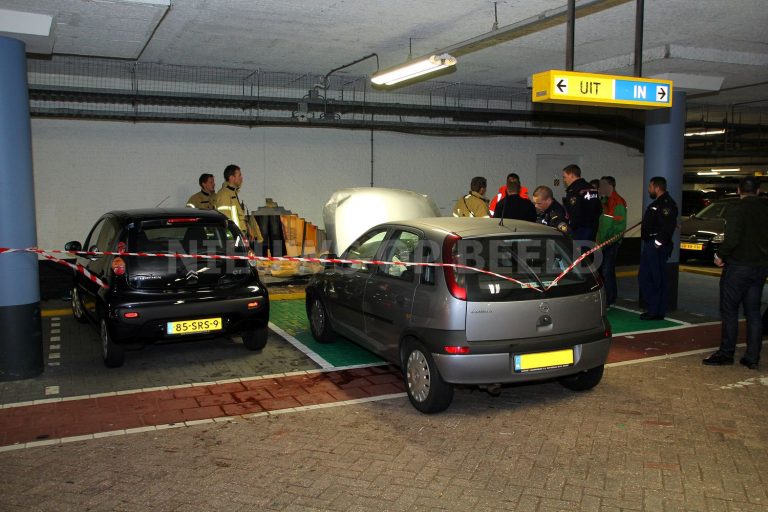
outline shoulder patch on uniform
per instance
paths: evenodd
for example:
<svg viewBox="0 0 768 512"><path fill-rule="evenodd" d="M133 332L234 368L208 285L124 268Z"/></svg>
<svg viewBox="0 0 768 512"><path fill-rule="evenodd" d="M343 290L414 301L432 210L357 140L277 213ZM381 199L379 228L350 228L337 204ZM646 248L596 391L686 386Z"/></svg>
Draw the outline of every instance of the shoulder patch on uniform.
<svg viewBox="0 0 768 512"><path fill-rule="evenodd" d="M557 229L564 233L567 233L568 229L568 227L566 223L560 223L557 227Z"/></svg>
<svg viewBox="0 0 768 512"><path fill-rule="evenodd" d="M671 211L669 208L663 208L662 211L663 215L667 216L670 215Z"/></svg>
<svg viewBox="0 0 768 512"><path fill-rule="evenodd" d="M577 198L575 197L571 197L569 201L571 205L575 205L577 202Z"/></svg>

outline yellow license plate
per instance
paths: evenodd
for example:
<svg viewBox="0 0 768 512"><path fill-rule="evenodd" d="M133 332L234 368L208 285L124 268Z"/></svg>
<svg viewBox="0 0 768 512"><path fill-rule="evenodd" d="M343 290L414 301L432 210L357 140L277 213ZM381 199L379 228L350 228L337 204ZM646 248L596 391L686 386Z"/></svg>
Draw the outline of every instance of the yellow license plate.
<svg viewBox="0 0 768 512"><path fill-rule="evenodd" d="M556 351L516 355L514 357L514 368L515 372L525 372L535 370L549 369L569 366L574 364L574 356L573 349L566 349Z"/></svg>
<svg viewBox="0 0 768 512"><path fill-rule="evenodd" d="M681 243L680 246L681 249L692 250L703 250L703 244L699 243Z"/></svg>
<svg viewBox="0 0 768 512"><path fill-rule="evenodd" d="M222 318L207 318L205 319L200 319L183 321L167 322L167 334L172 335L178 335L200 333L221 330L223 327Z"/></svg>

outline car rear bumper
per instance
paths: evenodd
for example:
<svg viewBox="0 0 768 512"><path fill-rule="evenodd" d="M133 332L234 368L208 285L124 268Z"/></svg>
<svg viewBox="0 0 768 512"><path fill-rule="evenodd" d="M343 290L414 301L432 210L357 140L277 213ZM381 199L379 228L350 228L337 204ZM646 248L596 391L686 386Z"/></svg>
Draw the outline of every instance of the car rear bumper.
<svg viewBox="0 0 768 512"><path fill-rule="evenodd" d="M140 343L159 340L169 341L191 339L233 333L267 326L269 318L269 302L268 295L230 297L226 298L206 297L180 301L166 300L117 303L109 304L109 325L114 342L119 344ZM191 320L216 317L222 320L221 330L199 332L186 334L167 334L167 322ZM126 318L126 313L138 313L138 317Z"/></svg>
<svg viewBox="0 0 768 512"><path fill-rule="evenodd" d="M565 367L553 368L516 372L514 368L514 356L539 351L534 347L524 352L513 352L457 355L439 354L432 354L441 376L447 382L455 384L486 384L522 382L561 377L570 375L604 365L608 355L611 339L608 337L589 342L556 348L551 346L541 350L557 350L573 348L573 364Z"/></svg>

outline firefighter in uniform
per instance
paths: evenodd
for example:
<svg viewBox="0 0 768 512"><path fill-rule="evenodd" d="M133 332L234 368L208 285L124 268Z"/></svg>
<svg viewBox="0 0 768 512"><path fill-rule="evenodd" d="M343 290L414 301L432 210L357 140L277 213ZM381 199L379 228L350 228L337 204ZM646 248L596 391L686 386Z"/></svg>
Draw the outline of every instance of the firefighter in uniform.
<svg viewBox="0 0 768 512"><path fill-rule="evenodd" d="M216 209L216 201L215 180L214 175L207 173L202 173L199 179L199 184L201 188L200 192L193 195L188 199L186 206L188 207L207 210L211 210Z"/></svg>
<svg viewBox="0 0 768 512"><path fill-rule="evenodd" d="M546 186L539 186L534 190L533 197L533 201L537 214L536 222L552 227L570 236L572 234L566 218L566 212L563 206L554 199L552 190Z"/></svg>
<svg viewBox="0 0 768 512"><path fill-rule="evenodd" d="M454 206L453 213L453 217L490 217L488 205L488 200L484 196L487 186L487 180L483 177L474 177L471 181L471 189L468 194L459 198Z"/></svg>
<svg viewBox="0 0 768 512"><path fill-rule="evenodd" d="M598 191L581 177L581 168L573 163L562 170L563 181L567 188L563 204L568 215L569 226L575 240L585 240L594 241L597 233L599 220L603 210Z"/></svg>
<svg viewBox="0 0 768 512"><path fill-rule="evenodd" d="M238 193L242 184L243 179L241 171L239 167L235 165L229 165L225 168L224 175L225 183L216 195L216 200L217 210L223 214L236 224L245 235L250 242L263 242L263 238L260 230L253 216L249 215L244 203L239 198Z"/></svg>
<svg viewBox="0 0 768 512"><path fill-rule="evenodd" d="M650 197L654 200L647 208L643 216L641 228L642 248L638 279L641 296L648 310L639 317L644 320L664 319L667 305L667 274L666 263L671 254L673 247L673 235L677 225L678 208L675 202L667 192L667 186L666 179L662 177L655 177L650 180L648 191Z"/></svg>

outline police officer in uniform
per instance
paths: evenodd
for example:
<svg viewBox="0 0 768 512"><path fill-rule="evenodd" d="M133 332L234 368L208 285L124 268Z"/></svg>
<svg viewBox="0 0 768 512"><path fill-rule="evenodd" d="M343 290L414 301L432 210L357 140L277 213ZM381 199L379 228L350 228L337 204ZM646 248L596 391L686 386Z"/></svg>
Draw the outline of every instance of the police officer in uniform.
<svg viewBox="0 0 768 512"><path fill-rule="evenodd" d="M452 212L454 217L490 217L488 205L488 200L484 196L487 189L487 182L486 178L477 176L471 180L470 191L467 195L460 197L457 201Z"/></svg>
<svg viewBox="0 0 768 512"><path fill-rule="evenodd" d="M667 305L667 277L666 264L673 248L673 235L677 225L678 208L675 202L667 192L667 183L664 177L655 177L650 180L648 191L650 198L654 200L647 208L642 219L641 232L642 244L641 259L638 277L641 296L647 307L647 311L639 317L644 320L664 319Z"/></svg>
<svg viewBox="0 0 768 512"><path fill-rule="evenodd" d="M216 195L216 200L217 210L234 222L251 242L263 243L263 238L257 223L248 213L243 202L239 198L238 193L242 184L243 179L241 169L237 165L230 164L225 168L224 175L225 183Z"/></svg>
<svg viewBox="0 0 768 512"><path fill-rule="evenodd" d="M586 180L581 177L581 170L578 165L572 164L565 167L562 172L563 181L566 186L566 195L563 203L568 215L569 226L575 240L585 240L594 241L597 233L599 219L602 214L602 204L599 198L598 190L591 186Z"/></svg>
<svg viewBox="0 0 768 512"><path fill-rule="evenodd" d="M199 178L199 184L201 188L201 191L191 196L188 200L186 206L188 207L207 210L211 210L216 209L215 179L213 175L208 173L203 173Z"/></svg>
<svg viewBox="0 0 768 512"><path fill-rule="evenodd" d="M539 186L534 190L533 197L533 201L537 214L536 222L555 228L566 234L571 235L571 231L566 218L566 212L563 206L553 198L553 192L548 186Z"/></svg>

